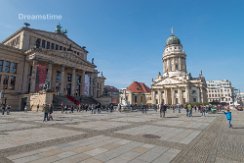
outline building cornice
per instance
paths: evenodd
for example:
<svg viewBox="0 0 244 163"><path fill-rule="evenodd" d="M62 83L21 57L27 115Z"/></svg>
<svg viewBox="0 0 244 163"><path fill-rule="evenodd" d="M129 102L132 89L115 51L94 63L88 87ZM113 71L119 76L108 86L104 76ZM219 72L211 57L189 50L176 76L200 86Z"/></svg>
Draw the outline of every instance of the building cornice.
<svg viewBox="0 0 244 163"><path fill-rule="evenodd" d="M5 50L9 51L23 55L25 55L24 51L22 50L11 46L5 45L1 43L0 44L0 48Z"/></svg>
<svg viewBox="0 0 244 163"><path fill-rule="evenodd" d="M34 34L39 35L43 37L54 41L55 42L56 42L69 46L68 44L62 41L53 39L52 37L48 37L47 35L40 34L42 33L40 32L46 33L52 35L60 35L78 47L80 48L73 47L74 49L82 51L87 54L88 54L88 51L83 48L78 44L66 36L66 35L53 32L51 32L43 30L36 29L32 28L23 27L21 28L2 41L2 43L5 43L16 36L17 35L23 31L27 31ZM40 33L38 33L39 31Z"/></svg>

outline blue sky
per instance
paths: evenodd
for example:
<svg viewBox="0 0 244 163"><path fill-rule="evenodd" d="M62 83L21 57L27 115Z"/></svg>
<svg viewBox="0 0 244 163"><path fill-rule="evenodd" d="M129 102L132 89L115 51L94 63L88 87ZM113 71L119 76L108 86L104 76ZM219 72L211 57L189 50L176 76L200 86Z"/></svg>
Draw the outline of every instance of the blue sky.
<svg viewBox="0 0 244 163"><path fill-rule="evenodd" d="M28 21L32 28L54 31L57 24L60 23L64 28L68 30L68 36L82 46L86 46L89 53L89 60L95 57L95 63L100 71L107 77L106 84L113 85L119 88L127 87L133 81L140 81L145 83L150 86L152 80L162 69L162 52L164 48L166 40L170 34L170 28L174 26L174 33L180 38L185 50L187 54L187 66L188 70L193 76L197 76L202 70L207 80L214 80L227 79L232 81L233 86L244 91L244 75L243 71L244 57L243 49L244 45L244 0L153 0L50 0L21 0L0 0L0 40L2 40L12 33L23 26L24 21L18 19L18 13L29 14L62 14L62 20L36 20Z"/></svg>

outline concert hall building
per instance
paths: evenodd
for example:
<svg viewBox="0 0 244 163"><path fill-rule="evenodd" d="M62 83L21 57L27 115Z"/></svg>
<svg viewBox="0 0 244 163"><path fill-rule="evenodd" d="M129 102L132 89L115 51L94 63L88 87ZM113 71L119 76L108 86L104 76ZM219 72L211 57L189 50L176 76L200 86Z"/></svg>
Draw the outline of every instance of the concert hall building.
<svg viewBox="0 0 244 163"><path fill-rule="evenodd" d="M55 99L63 101L68 97L72 99L74 97L80 98L87 97L99 98L103 93L105 78L102 73L99 74L93 58L92 61L88 61L87 57L88 53L85 46L81 46L69 38L66 31L63 31L60 25L57 25L56 31L52 32L30 28L27 26L20 29L0 43L0 80L1 102L12 106L13 109L18 110L22 110L26 104L30 109L35 110L36 105L42 105L46 103L52 103Z"/></svg>

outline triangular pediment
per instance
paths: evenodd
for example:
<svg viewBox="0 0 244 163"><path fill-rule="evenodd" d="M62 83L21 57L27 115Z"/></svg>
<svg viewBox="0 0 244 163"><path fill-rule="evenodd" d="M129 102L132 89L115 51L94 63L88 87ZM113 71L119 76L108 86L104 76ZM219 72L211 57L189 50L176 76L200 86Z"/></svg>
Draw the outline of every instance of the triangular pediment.
<svg viewBox="0 0 244 163"><path fill-rule="evenodd" d="M174 84L180 84L185 82L183 81L178 79L172 78L166 78L162 79L162 80L157 82L156 85L161 85Z"/></svg>
<svg viewBox="0 0 244 163"><path fill-rule="evenodd" d="M44 36L44 37L59 41L60 42L61 42L68 45L72 44L72 46L76 46L76 48L80 48L80 45L79 45L75 42L67 37L67 36L63 34L59 34L54 32L42 31L44 30L31 29L32 31L33 32L40 35Z"/></svg>

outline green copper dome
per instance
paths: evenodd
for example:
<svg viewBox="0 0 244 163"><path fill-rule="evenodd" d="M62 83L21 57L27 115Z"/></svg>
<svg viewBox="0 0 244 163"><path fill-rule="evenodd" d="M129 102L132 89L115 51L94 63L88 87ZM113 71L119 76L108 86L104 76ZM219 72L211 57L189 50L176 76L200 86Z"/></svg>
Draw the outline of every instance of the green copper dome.
<svg viewBox="0 0 244 163"><path fill-rule="evenodd" d="M180 41L180 39L174 35L172 33L167 40L166 43L166 45L177 44L181 44Z"/></svg>

